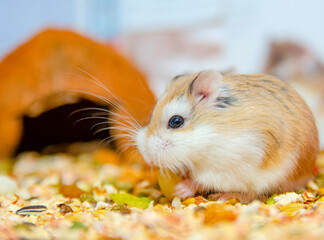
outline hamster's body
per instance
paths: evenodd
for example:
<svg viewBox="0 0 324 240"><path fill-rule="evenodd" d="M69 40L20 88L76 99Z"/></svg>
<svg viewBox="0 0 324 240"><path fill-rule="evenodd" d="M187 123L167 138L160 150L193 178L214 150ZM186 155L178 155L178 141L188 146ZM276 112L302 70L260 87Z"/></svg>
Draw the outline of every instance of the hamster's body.
<svg viewBox="0 0 324 240"><path fill-rule="evenodd" d="M302 98L289 86L275 77L261 74L249 75L222 76L217 72L211 70L190 76L183 76L173 80L171 86L155 107L150 124L138 132L136 139L137 145L146 162L162 169L168 169L183 176L185 180L176 186L176 195L183 198L192 197L196 192L205 193L212 192L222 196L231 197L238 197L243 201L248 201L275 193L295 190L305 185L313 176L313 171L318 151L318 135L312 114Z"/></svg>

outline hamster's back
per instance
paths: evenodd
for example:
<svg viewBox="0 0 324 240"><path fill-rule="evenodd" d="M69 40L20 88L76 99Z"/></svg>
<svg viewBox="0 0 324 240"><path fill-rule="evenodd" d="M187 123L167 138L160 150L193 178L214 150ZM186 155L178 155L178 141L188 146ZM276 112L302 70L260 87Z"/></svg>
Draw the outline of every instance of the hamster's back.
<svg viewBox="0 0 324 240"><path fill-rule="evenodd" d="M241 124L241 129L254 128L262 137L265 150L265 156L260 168L266 170L278 168L280 166L291 170L281 185L272 187L282 191L287 191L295 189L300 185L301 186L313 176L313 172L315 161L319 151L319 143L317 130L312 113L309 108L299 94L288 85L282 81L272 76L260 74L225 76L223 80L235 102L231 117L236 124Z"/></svg>

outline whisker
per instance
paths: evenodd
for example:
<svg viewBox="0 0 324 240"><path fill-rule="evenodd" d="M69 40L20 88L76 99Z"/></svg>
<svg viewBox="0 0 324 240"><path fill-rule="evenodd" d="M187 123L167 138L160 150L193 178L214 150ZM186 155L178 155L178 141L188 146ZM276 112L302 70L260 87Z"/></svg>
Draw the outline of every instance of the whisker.
<svg viewBox="0 0 324 240"><path fill-rule="evenodd" d="M111 143L111 142L116 140L117 139L119 138L115 138L117 137L115 135L111 136L113 135L109 136L105 138L100 142L97 144L99 145L103 143L105 141L107 141L107 144ZM123 142L127 142L125 140L123 141L120 142L122 143ZM111 139L108 141L106 140Z"/></svg>
<svg viewBox="0 0 324 240"><path fill-rule="evenodd" d="M128 117L124 116L123 116L112 111L105 109L104 113L105 112L106 112L110 114L123 119L129 123L133 125L133 124L137 124L135 125L139 128L142 126L136 121L137 120L133 117L123 108L123 109L131 118L134 122L130 122L130 121L126 119ZM85 91L81 90L71 90L73 91L90 95L96 97L105 102L108 104L110 104L117 108L119 107L117 106L115 101L109 100L100 95L99 95ZM87 110L96 110L96 108L84 108L86 109L82 109L74 111L73 114L75 114L75 113ZM127 117L126 118L122 118L125 117ZM103 112L103 109L102 110Z"/></svg>
<svg viewBox="0 0 324 240"><path fill-rule="evenodd" d="M131 122L131 119L128 119L127 116L121 115L111 111L108 113L110 114L124 120L125 121L131 125L136 124L136 122ZM110 121L115 121L117 123L121 124L121 122L116 120L117 119L109 118ZM139 127L141 127L140 125ZM137 125L136 126L137 128Z"/></svg>
<svg viewBox="0 0 324 240"><path fill-rule="evenodd" d="M125 143L127 144L123 144L123 148L133 148L137 149L136 146L136 144L134 143L127 143L129 144Z"/></svg>
<svg viewBox="0 0 324 240"><path fill-rule="evenodd" d="M125 146L123 145L127 146L130 145L128 146L132 146L136 147L136 143L134 142L128 141L124 141L125 143L123 143L121 147ZM119 139L125 139L123 138L130 139L126 136L127 137L123 136L118 136L116 137L115 135L112 137L114 140L115 141ZM122 143L123 141L119 141Z"/></svg>
<svg viewBox="0 0 324 240"><path fill-rule="evenodd" d="M105 124L108 124L108 122L106 121L102 122L100 122L93 125L90 129L91 132L93 129L94 128L97 126Z"/></svg>
<svg viewBox="0 0 324 240"><path fill-rule="evenodd" d="M108 127L104 127L106 128L102 128L97 130L92 134L95 135L103 131L114 129L116 128Z"/></svg>
<svg viewBox="0 0 324 240"><path fill-rule="evenodd" d="M147 135L153 135L154 134L152 129L148 128L147 129Z"/></svg>
<svg viewBox="0 0 324 240"><path fill-rule="evenodd" d="M143 101L139 99L134 97L128 96L128 98L136 101L143 104L147 109L149 107L148 104Z"/></svg>
<svg viewBox="0 0 324 240"><path fill-rule="evenodd" d="M133 126L132 124L134 123L124 119L126 122L130 124L131 125L127 125L121 122L116 120L116 119L109 118L108 121L110 123L116 123L117 125L121 125L127 127L132 127L136 130L138 130L137 126Z"/></svg>
<svg viewBox="0 0 324 240"><path fill-rule="evenodd" d="M124 153L127 149L120 149L122 150L119 149L117 150L118 154L120 154ZM135 153L135 151L134 149L130 152L131 154Z"/></svg>
<svg viewBox="0 0 324 240"><path fill-rule="evenodd" d="M114 134L114 137L119 138L129 138L129 141L134 142L136 141L131 138L134 137L133 135L129 134Z"/></svg>
<svg viewBox="0 0 324 240"><path fill-rule="evenodd" d="M75 125L80 122L85 120L94 119L105 119L105 120L108 118L104 117L93 116L89 117L86 117L79 119L76 121L75 121L73 125Z"/></svg>
<svg viewBox="0 0 324 240"><path fill-rule="evenodd" d="M82 69L79 67L77 67L77 69L87 75L93 79L93 80L85 78L87 79L85 80L88 80L92 82L101 87L113 96L120 101L118 97L116 97L116 95L111 92L101 81L86 71Z"/></svg>
<svg viewBox="0 0 324 240"><path fill-rule="evenodd" d="M69 91L76 92L86 94L97 98L110 105L112 105L118 109L120 108L116 101L112 100L110 100L98 94L92 93L84 90L80 90L74 89L75 90L71 90Z"/></svg>
<svg viewBox="0 0 324 240"><path fill-rule="evenodd" d="M70 117L75 114L83 111L101 111L109 113L109 110L102 108L88 107L86 108L78 109L69 114L68 117Z"/></svg>
<svg viewBox="0 0 324 240"><path fill-rule="evenodd" d="M135 130L139 130L139 128L138 127L133 125L133 122L132 122L128 120L124 119L122 120L126 120L124 121L130 125L128 125L122 122L112 118L109 118L108 121L110 123L116 123L114 124L121 126L119 125Z"/></svg>
<svg viewBox="0 0 324 240"><path fill-rule="evenodd" d="M121 148L117 149L117 153L119 154L123 154L127 149L128 148L119 149ZM130 152L133 153L133 152L134 151Z"/></svg>
<svg viewBox="0 0 324 240"><path fill-rule="evenodd" d="M111 142L111 140L108 140L112 138L112 136L109 136L105 138L100 141L97 145L100 146L103 142L107 141L106 145L107 144L110 144Z"/></svg>
<svg viewBox="0 0 324 240"><path fill-rule="evenodd" d="M135 134L138 133L134 130L128 129L129 128L119 127L115 127L111 126L111 127L104 128L107 129L112 130L110 129L117 130L122 130L127 132L130 131L130 132Z"/></svg>
<svg viewBox="0 0 324 240"><path fill-rule="evenodd" d="M138 131L142 126L128 110L126 106L127 102L123 101L112 92L102 82L92 75L84 70L78 67L77 69L89 77L90 79L84 76L80 76L81 78L86 80L100 87L110 94L109 98L104 97L99 94L93 93L83 90L70 90L72 91L92 96L102 101L112 107L119 110L118 112L103 108L97 107L90 107L76 110L69 115L69 117L79 112L86 111L99 111L95 113L91 113L91 115L77 120L74 124L76 124L82 121L89 119L101 119L105 121L95 123L90 129L90 131L96 130L93 134L97 134L100 132L108 130L118 130L122 131L112 135L108 136L100 141L97 145L102 145L103 143L108 144L117 139L121 143L118 148L123 152L131 148L136 147L135 137ZM145 92L145 94L149 94L147 90L144 86L142 81L138 75L136 75L138 81ZM130 96L129 98L141 103L147 107L148 105L144 102L139 99ZM134 67L134 73L137 74ZM113 126L109 126L109 124L114 124ZM96 127L100 126L100 129L96 128ZM108 127L105 125L106 123Z"/></svg>
<svg viewBox="0 0 324 240"><path fill-rule="evenodd" d="M100 86L114 97L119 103L118 102L119 108L121 108L122 109L139 124L134 117L129 114L129 112L125 109L126 107L115 94L110 91L102 82L93 76L89 73L82 69L78 67L78 70L82 71L84 73L93 79L94 80L88 79L88 80L98 85L99 86Z"/></svg>
<svg viewBox="0 0 324 240"><path fill-rule="evenodd" d="M102 128L97 130L92 134L95 135L101 132L105 131L109 131L111 129L107 127L108 128Z"/></svg>
<svg viewBox="0 0 324 240"><path fill-rule="evenodd" d="M148 93L146 88L144 86L141 80L141 79L136 71L136 69L132 62L131 61L132 69L133 71L136 77L136 78L142 87L146 95L149 95L149 93Z"/></svg>
<svg viewBox="0 0 324 240"><path fill-rule="evenodd" d="M115 124L111 126L114 127L118 130L120 130L126 132L130 132L134 134L135 135L137 134L138 130L138 129L133 126L131 126L121 123L117 123L108 121L108 123L113 124Z"/></svg>

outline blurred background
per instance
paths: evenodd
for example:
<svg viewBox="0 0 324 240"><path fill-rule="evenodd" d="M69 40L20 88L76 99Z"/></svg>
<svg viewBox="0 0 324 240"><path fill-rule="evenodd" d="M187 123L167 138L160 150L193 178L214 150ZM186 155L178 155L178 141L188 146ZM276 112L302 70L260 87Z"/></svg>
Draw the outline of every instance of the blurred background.
<svg viewBox="0 0 324 240"><path fill-rule="evenodd" d="M275 75L294 86L305 99L314 113L321 135L322 148L324 148L324 35L323 27L324 21L323 11L324 1L320 0L214 0L62 0L10 0L0 0L0 60L17 47L41 31L47 28L69 29L91 38L106 45L112 46L115 50L128 58L145 76L157 99L163 92L170 79L176 75L195 72L210 68L214 68L222 72L249 73L258 73L263 72Z"/></svg>
<svg viewBox="0 0 324 240"><path fill-rule="evenodd" d="M323 18L324 1L320 0L266 0L262 1L254 0L163 0L58 0L54 1L48 0L0 0L0 59L34 34L48 27L54 27L71 29L104 43L113 44L139 67L148 76L152 88L156 95L160 95L163 91L168 79L175 75L186 72L193 72L212 67L224 71L233 68L240 73L263 72L272 41L290 41L295 42L311 50L322 62L324 58L324 43Z"/></svg>

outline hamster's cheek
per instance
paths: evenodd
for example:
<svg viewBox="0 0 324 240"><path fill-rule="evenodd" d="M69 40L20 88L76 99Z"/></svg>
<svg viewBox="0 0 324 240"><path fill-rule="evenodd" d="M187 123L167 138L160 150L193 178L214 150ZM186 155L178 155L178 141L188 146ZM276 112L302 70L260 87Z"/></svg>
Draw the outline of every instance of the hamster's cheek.
<svg viewBox="0 0 324 240"><path fill-rule="evenodd" d="M147 149L146 145L147 131L147 127L140 129L137 133L135 139L135 141L137 148L140 152L145 161L149 164L151 164L147 155L146 150Z"/></svg>
<svg viewBox="0 0 324 240"><path fill-rule="evenodd" d="M166 167L163 165L165 165L164 161L170 159L170 151L172 151L173 145L170 139L169 139L165 136L162 134L158 134L160 135L152 135L148 137L147 142L147 153L148 155L151 159L153 164L158 166L161 167Z"/></svg>

